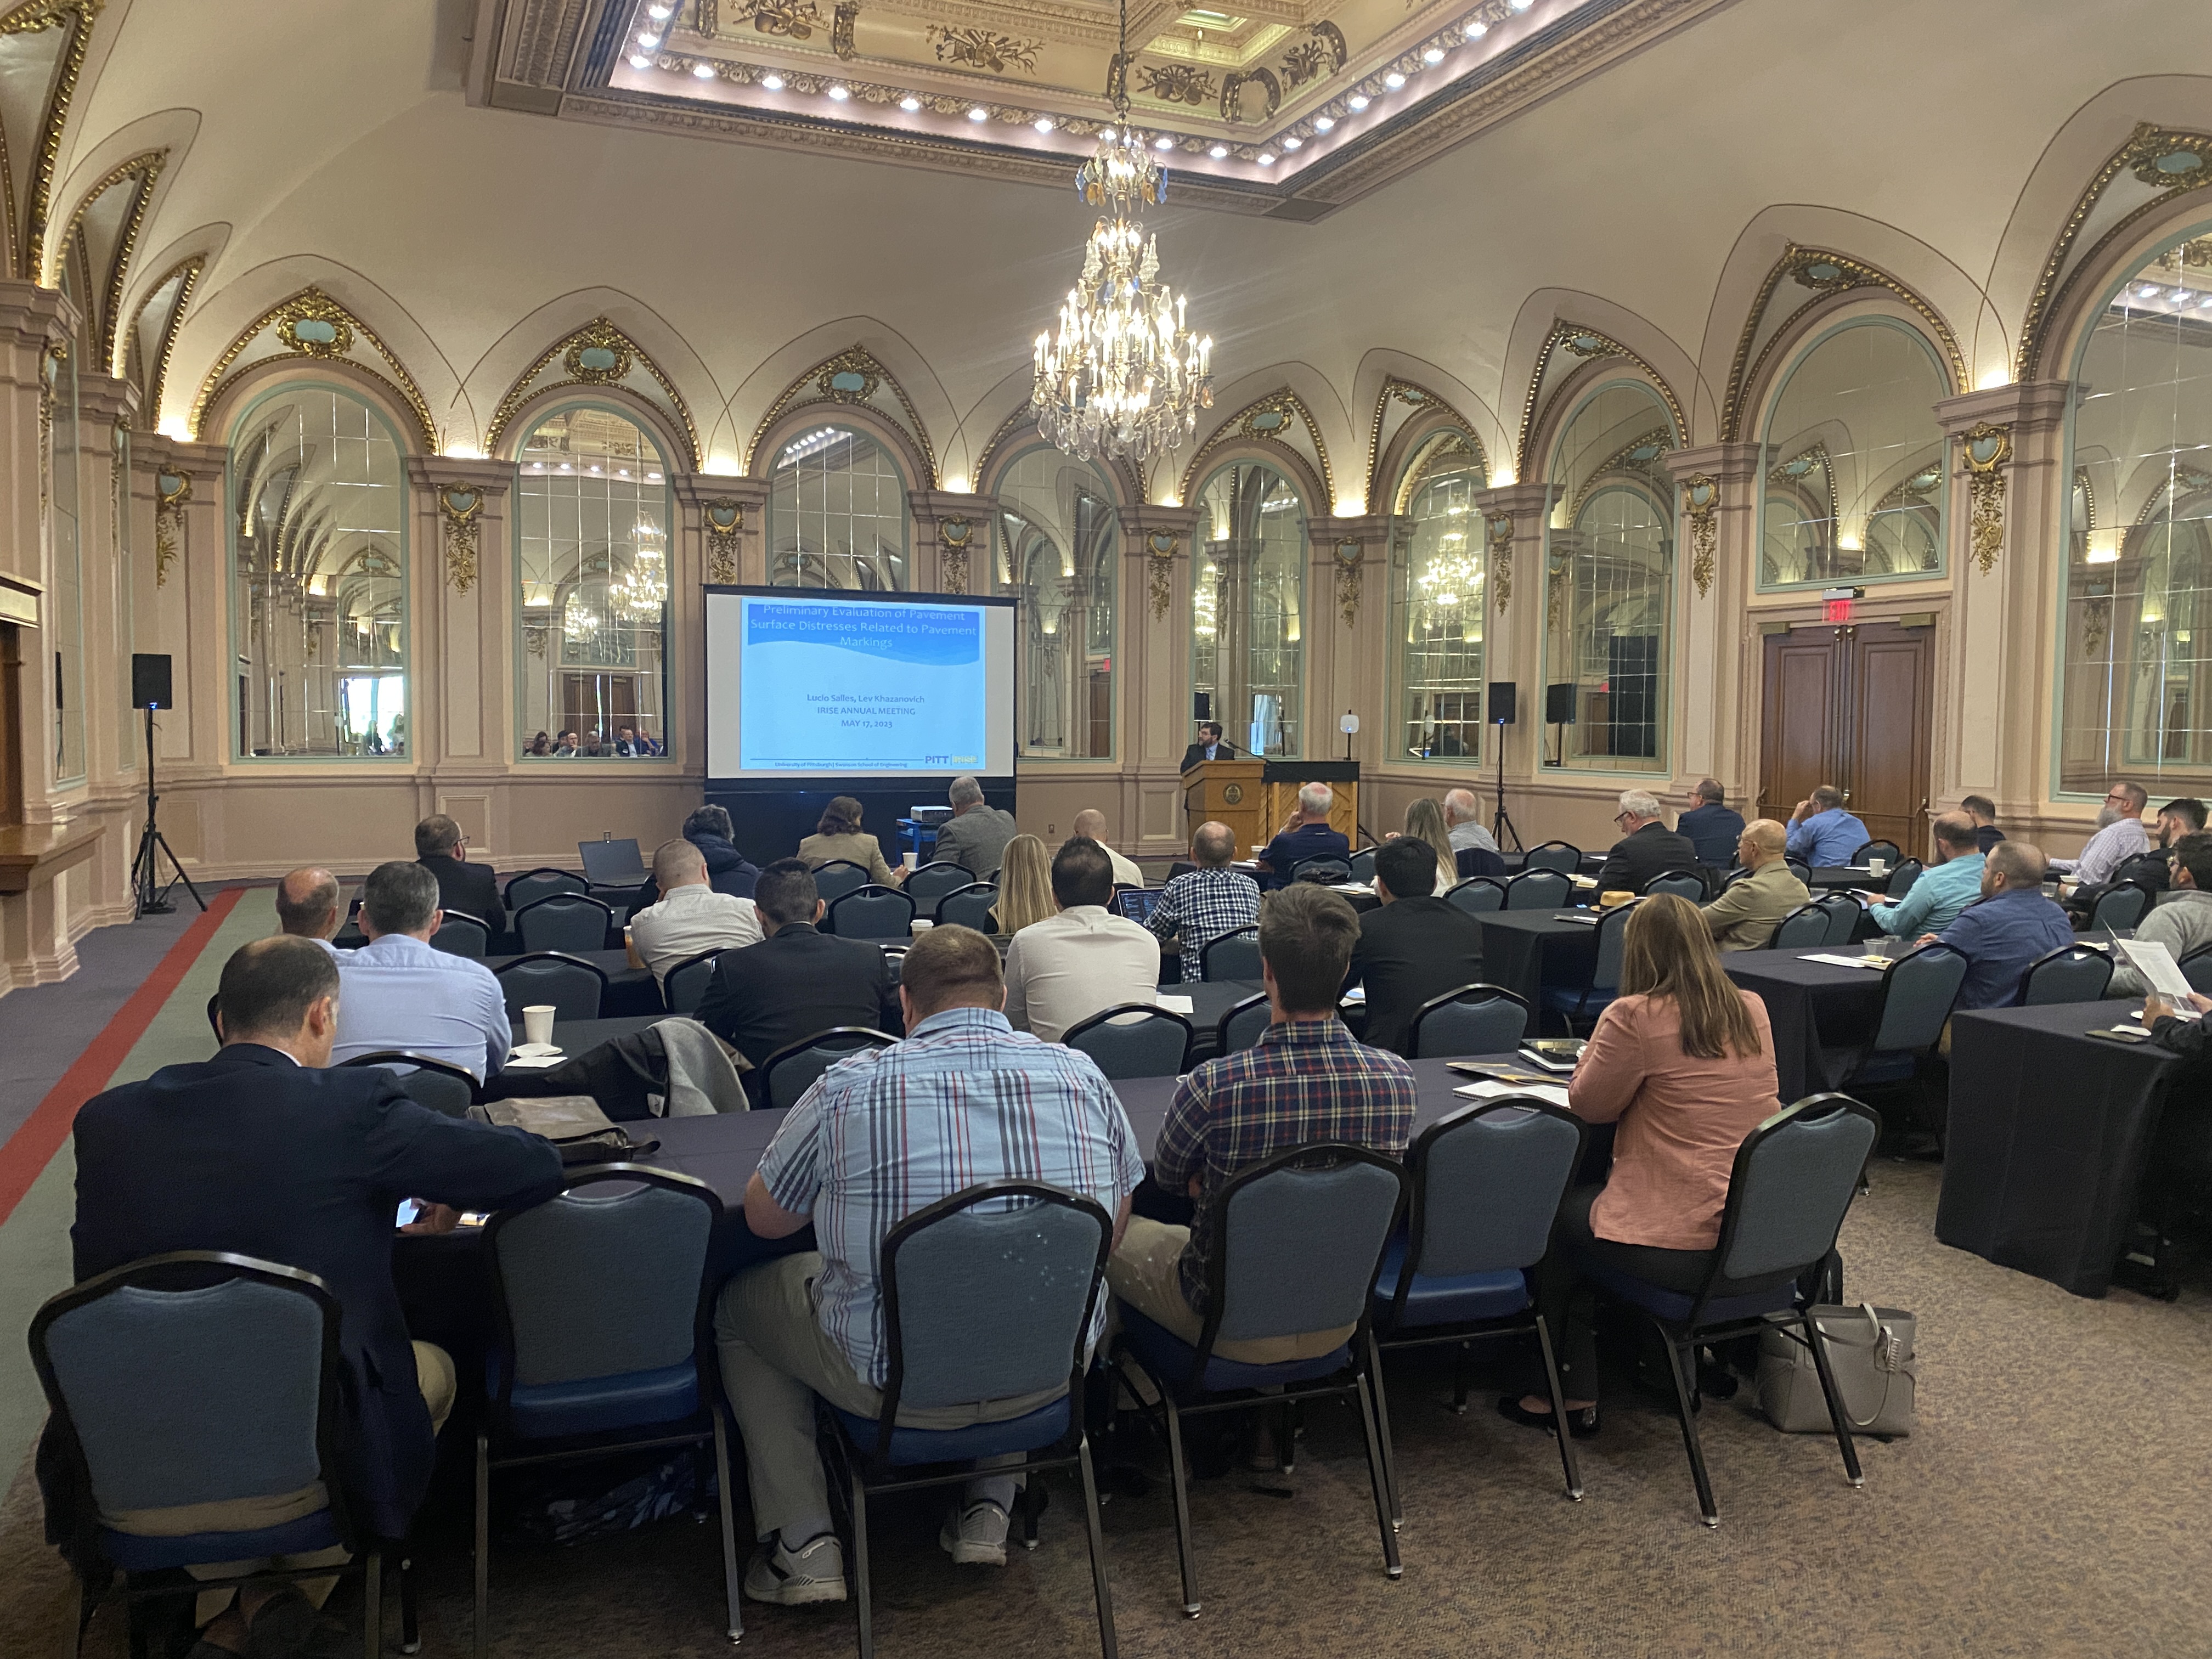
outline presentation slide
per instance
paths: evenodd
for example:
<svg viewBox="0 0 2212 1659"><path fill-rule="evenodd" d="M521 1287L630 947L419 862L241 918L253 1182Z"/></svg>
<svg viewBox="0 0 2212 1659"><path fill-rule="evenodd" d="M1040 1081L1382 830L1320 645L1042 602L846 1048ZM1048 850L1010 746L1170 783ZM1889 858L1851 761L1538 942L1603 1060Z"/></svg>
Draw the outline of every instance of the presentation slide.
<svg viewBox="0 0 2212 1659"><path fill-rule="evenodd" d="M1011 602L778 589L712 591L707 595L709 775L721 780L945 775L1011 775L1013 769L1013 608Z"/></svg>

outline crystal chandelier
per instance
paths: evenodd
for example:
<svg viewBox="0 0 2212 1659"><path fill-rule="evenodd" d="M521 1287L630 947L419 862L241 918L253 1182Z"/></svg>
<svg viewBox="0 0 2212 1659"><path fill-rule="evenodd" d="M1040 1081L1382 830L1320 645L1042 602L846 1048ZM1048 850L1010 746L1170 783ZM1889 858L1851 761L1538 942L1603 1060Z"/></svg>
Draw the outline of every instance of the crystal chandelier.
<svg viewBox="0 0 2212 1659"><path fill-rule="evenodd" d="M1196 337L1186 325L1186 301L1159 280L1156 238L1146 235L1138 215L1142 206L1164 201L1165 183L1140 134L1131 131L1128 122L1127 3L1122 0L1115 125L1101 131L1097 154L1077 173L1077 186L1085 203L1109 211L1094 224L1080 276L1060 310L1058 329L1036 337L1033 401L1041 434L1060 449L1092 459L1109 454L1141 464L1176 449L1195 428L1198 409L1211 407L1210 337Z"/></svg>
<svg viewBox="0 0 2212 1659"><path fill-rule="evenodd" d="M637 545L629 569L610 586L610 599L632 619L643 620L657 617L666 601L668 591L662 551L656 544L661 533L659 526L641 521L634 528Z"/></svg>

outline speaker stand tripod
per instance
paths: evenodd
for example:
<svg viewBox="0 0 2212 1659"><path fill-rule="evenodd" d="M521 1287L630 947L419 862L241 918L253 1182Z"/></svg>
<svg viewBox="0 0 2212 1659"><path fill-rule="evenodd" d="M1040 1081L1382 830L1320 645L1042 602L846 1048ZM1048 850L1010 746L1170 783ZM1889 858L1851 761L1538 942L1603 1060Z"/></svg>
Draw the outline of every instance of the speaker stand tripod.
<svg viewBox="0 0 2212 1659"><path fill-rule="evenodd" d="M133 866L134 919L149 915L171 913L174 908L167 895L177 883L181 881L202 912L208 907L157 826L158 796L155 787L154 743L154 708L149 705L145 709L147 797L144 823ZM158 860L165 855L173 873L166 883L158 877Z"/></svg>
<svg viewBox="0 0 2212 1659"><path fill-rule="evenodd" d="M1492 836L1502 853L1510 836L1514 852L1525 852L1525 848L1504 805L1504 745L1505 722L1495 722L1496 738L1494 745L1497 757L1497 806L1492 828Z"/></svg>

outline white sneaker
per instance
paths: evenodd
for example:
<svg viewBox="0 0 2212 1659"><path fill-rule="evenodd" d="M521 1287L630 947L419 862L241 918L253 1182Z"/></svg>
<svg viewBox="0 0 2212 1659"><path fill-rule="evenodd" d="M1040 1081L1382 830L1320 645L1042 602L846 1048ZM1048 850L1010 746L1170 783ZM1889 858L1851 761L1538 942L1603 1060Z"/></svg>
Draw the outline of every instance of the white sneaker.
<svg viewBox="0 0 2212 1659"><path fill-rule="evenodd" d="M1009 1517L1007 1512L996 1503L988 1499L976 1501L949 1513L940 1532L939 1544L957 1564L1006 1566Z"/></svg>
<svg viewBox="0 0 2212 1659"><path fill-rule="evenodd" d="M848 1595L841 1543L835 1534L824 1533L810 1540L796 1552L787 1550L780 1535L761 1547L748 1566L743 1586L745 1595L754 1601L785 1606L797 1606L845 1601Z"/></svg>

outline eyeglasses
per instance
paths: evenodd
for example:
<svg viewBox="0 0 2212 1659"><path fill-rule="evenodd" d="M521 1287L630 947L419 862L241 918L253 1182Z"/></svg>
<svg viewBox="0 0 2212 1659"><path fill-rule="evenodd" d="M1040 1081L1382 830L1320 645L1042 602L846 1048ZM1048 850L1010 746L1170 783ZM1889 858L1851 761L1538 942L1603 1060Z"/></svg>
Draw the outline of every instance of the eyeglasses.
<svg viewBox="0 0 2212 1659"><path fill-rule="evenodd" d="M2124 805L2129 803L2130 797L2123 791L2114 790L2108 793L2105 798L2105 801Z"/></svg>

